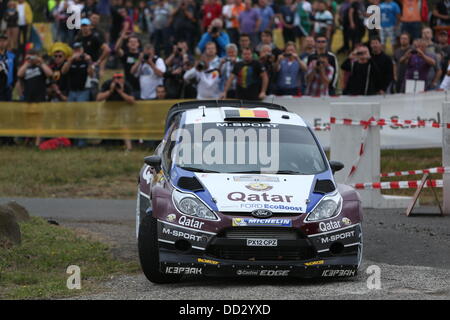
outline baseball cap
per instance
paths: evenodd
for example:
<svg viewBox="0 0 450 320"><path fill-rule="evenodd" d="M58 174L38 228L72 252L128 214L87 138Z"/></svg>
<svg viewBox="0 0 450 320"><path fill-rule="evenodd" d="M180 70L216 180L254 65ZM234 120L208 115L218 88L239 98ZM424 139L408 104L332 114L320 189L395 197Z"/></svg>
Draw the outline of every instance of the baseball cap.
<svg viewBox="0 0 450 320"><path fill-rule="evenodd" d="M86 25L91 25L91 23L90 19L86 18L82 18L80 22L81 26Z"/></svg>
<svg viewBox="0 0 450 320"><path fill-rule="evenodd" d="M72 48L75 49L81 48L83 47L81 42L75 42L74 44L73 42Z"/></svg>
<svg viewBox="0 0 450 320"><path fill-rule="evenodd" d="M113 78L123 78L124 76L124 74L119 72L115 72L117 73L114 73Z"/></svg>

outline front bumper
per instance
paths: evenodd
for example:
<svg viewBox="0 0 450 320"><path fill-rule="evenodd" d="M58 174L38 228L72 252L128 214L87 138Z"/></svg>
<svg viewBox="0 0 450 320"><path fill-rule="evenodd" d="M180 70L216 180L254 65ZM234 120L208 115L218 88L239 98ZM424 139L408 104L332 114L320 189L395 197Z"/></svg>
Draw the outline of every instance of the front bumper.
<svg viewBox="0 0 450 320"><path fill-rule="evenodd" d="M189 228L158 220L158 231L160 272L170 274L185 274L215 276L290 276L306 278L321 277L336 277L355 276L360 263L362 250L361 227L359 223L336 230L314 234L307 236L297 228L278 228L280 231L291 230L291 233L285 232L273 233L271 237L277 237L278 243L277 247L247 247L245 238L253 238L258 236L253 235L238 237L233 233L228 234L222 231L215 233ZM241 231L246 229L242 227L224 229ZM268 228L258 229L271 231L277 228ZM255 229L250 229L248 234L252 234Z"/></svg>

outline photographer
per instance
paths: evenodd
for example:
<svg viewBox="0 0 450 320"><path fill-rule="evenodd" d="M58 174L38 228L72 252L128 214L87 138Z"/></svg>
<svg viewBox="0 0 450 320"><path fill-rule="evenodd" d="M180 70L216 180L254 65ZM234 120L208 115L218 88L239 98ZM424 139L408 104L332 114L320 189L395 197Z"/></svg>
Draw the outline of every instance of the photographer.
<svg viewBox="0 0 450 320"><path fill-rule="evenodd" d="M7 49L8 47L8 35L0 33L0 72L1 76L5 82L0 82L0 101L11 101L12 97L12 92L16 82L17 70L17 58L15 54Z"/></svg>
<svg viewBox="0 0 450 320"><path fill-rule="evenodd" d="M19 79L21 79L22 83L23 90L22 94L24 101L29 102L44 102L46 99L46 79L52 76L52 70L34 50L29 50L26 56L24 64L19 68L17 74Z"/></svg>
<svg viewBox="0 0 450 320"><path fill-rule="evenodd" d="M136 35L132 35L130 32L124 31L126 32L122 32L120 37L116 43L115 48L116 55L120 58L124 72L126 82L131 86L133 95L136 98L138 98L140 94L140 87L139 80L131 73L131 69L133 66L139 59L141 51L141 44L139 39ZM126 46L123 47L122 45L126 40Z"/></svg>
<svg viewBox="0 0 450 320"><path fill-rule="evenodd" d="M405 80L419 80L425 81L425 90L430 90L431 82L428 76L431 68L433 68L436 64L436 56L430 53L426 53L426 42L421 39L416 39L413 44L413 47L405 52L405 54L399 59L400 63L406 65ZM405 88L406 81L405 81L402 88Z"/></svg>
<svg viewBox="0 0 450 320"><path fill-rule="evenodd" d="M275 65L275 70L278 74L277 82L276 83L277 87L276 92L277 95L292 95L294 96L300 94L300 85L301 73L307 71L307 67L305 63L300 59L296 52L296 48L295 43L291 42L286 43L285 53L278 56L278 59Z"/></svg>
<svg viewBox="0 0 450 320"><path fill-rule="evenodd" d="M183 77L186 82L196 81L197 85L197 99L219 99L220 95L220 91L219 87L220 81L220 77L219 70L210 66L212 65L207 62L205 56L201 60L196 63L194 68L192 68L185 73Z"/></svg>
<svg viewBox="0 0 450 320"><path fill-rule="evenodd" d="M219 57L224 57L226 54L226 47L230 42L228 34L222 30L223 28L223 24L221 19L214 19L210 25L205 33L203 34L197 47L200 52L204 53L207 43L211 42L215 43L217 48Z"/></svg>
<svg viewBox="0 0 450 320"><path fill-rule="evenodd" d="M326 96L330 93L328 92L329 84L332 79L334 70L332 66L330 66L327 54L320 54L318 58L311 63L308 68L306 79L307 84L306 95L315 96Z"/></svg>
<svg viewBox="0 0 450 320"><path fill-rule="evenodd" d="M177 99L182 97L182 94L184 82L183 77L185 70L184 66L190 63L190 61L193 61L193 57L188 53L188 47L186 41L180 41L174 46L171 54L165 61L167 67L167 71L164 75L164 84L167 90L167 94L168 98L172 98ZM190 67L186 69L190 69Z"/></svg>
<svg viewBox="0 0 450 320"><path fill-rule="evenodd" d="M274 52L271 45L267 44L263 44L260 48L259 57L259 62L262 64L266 71L268 76L269 81L268 88L266 93L271 94L275 92L275 85L274 81L275 77L275 71L274 73L275 63L276 57L273 52Z"/></svg>
<svg viewBox="0 0 450 320"><path fill-rule="evenodd" d="M140 56L138 61L132 67L130 72L138 78L139 80L141 90L140 95L140 99L145 100L152 99L156 98L156 90L157 86L163 84L163 77L166 70L166 66L164 63L163 59L155 55L155 51L153 45L147 44L144 48L144 52Z"/></svg>
<svg viewBox="0 0 450 320"><path fill-rule="evenodd" d="M371 58L368 47L362 45L357 45L356 48L343 63L341 67L344 71L348 72L349 76L343 92L344 95L372 95L379 94L379 91L381 79L381 71Z"/></svg>
<svg viewBox="0 0 450 320"><path fill-rule="evenodd" d="M238 56L238 47L234 44L228 44L226 49L226 53L227 53L226 57L221 59L221 62L219 67L221 78L220 88L222 92L227 81L231 74L235 64L239 61ZM230 88L227 93L227 97L231 98L235 98L236 94L236 79L232 83Z"/></svg>
<svg viewBox="0 0 450 320"><path fill-rule="evenodd" d="M77 42L72 45L73 50L73 54L62 67L61 72L62 74L67 75L68 81L68 102L82 102L90 100L90 90L86 88L87 77L90 76L92 77L94 73L92 66L92 60L90 56L84 52L82 44Z"/></svg>

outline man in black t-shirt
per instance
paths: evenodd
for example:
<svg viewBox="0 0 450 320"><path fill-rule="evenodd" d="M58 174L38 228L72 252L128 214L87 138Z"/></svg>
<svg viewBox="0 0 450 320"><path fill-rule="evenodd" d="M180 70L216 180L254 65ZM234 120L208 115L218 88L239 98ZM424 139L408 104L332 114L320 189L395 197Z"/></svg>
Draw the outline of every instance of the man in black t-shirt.
<svg viewBox="0 0 450 320"><path fill-rule="evenodd" d="M377 65L378 69L382 71L380 75L380 81L379 86L380 84L379 90L381 94L387 93L388 89L390 89L390 86L394 79L394 65L391 57L387 55L387 54L383 52L383 46L379 37L373 37L370 39L371 55L373 62Z"/></svg>
<svg viewBox="0 0 450 320"><path fill-rule="evenodd" d="M128 34L124 32L120 37L116 44L115 50L116 54L121 60L124 71L125 78L126 82L130 85L133 91L133 96L138 99L140 95L140 84L139 80L136 76L131 73L131 69L138 60L141 52L141 47L140 42L137 36ZM126 41L126 45L123 49L122 45L124 41Z"/></svg>
<svg viewBox="0 0 450 320"><path fill-rule="evenodd" d="M72 47L74 52L72 56L66 62L61 70L62 74L67 74L68 80L68 101L77 102L90 101L90 90L86 86L88 74L89 76L93 76L92 59L89 55L85 53L83 47L81 43L77 42Z"/></svg>
<svg viewBox="0 0 450 320"><path fill-rule="evenodd" d="M97 96L97 101L125 101L131 104L134 103L135 99L132 95L132 89L129 84L125 81L123 73L114 73L113 78L104 82L101 88L100 92Z"/></svg>
<svg viewBox="0 0 450 320"><path fill-rule="evenodd" d="M105 43L103 39L97 35L93 33L91 21L87 18L82 18L80 24L81 22L81 29L79 33L75 39L75 42L81 42L85 53L91 56L93 65L95 72L94 77L98 80L103 73L104 67L110 52L109 46Z"/></svg>
<svg viewBox="0 0 450 320"><path fill-rule="evenodd" d="M18 73L18 77L21 81L23 88L23 95L24 101L29 102L44 102L46 99L46 79L52 76L52 71L50 68L36 52L31 49L27 54L25 59L25 63L19 68Z"/></svg>
<svg viewBox="0 0 450 320"><path fill-rule="evenodd" d="M221 97L226 98L226 95L232 84L234 79L236 78L236 98L246 100L261 100L265 98L269 80L264 66L258 61L253 59L253 53L251 48L244 48L242 51L242 56L243 60L235 64L232 72L225 85L224 92Z"/></svg>

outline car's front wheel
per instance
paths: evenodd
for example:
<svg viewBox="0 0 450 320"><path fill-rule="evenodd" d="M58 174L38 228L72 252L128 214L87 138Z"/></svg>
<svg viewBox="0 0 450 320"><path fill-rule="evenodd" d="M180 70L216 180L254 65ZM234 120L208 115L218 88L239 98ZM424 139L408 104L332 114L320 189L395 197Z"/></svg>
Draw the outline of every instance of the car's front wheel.
<svg viewBox="0 0 450 320"><path fill-rule="evenodd" d="M159 269L159 254L157 238L157 223L155 219L148 215L146 215L141 221L139 226L138 243L138 249L141 267L147 279L152 282L158 284L173 283L177 282L181 279L181 275L169 275L161 273Z"/></svg>

